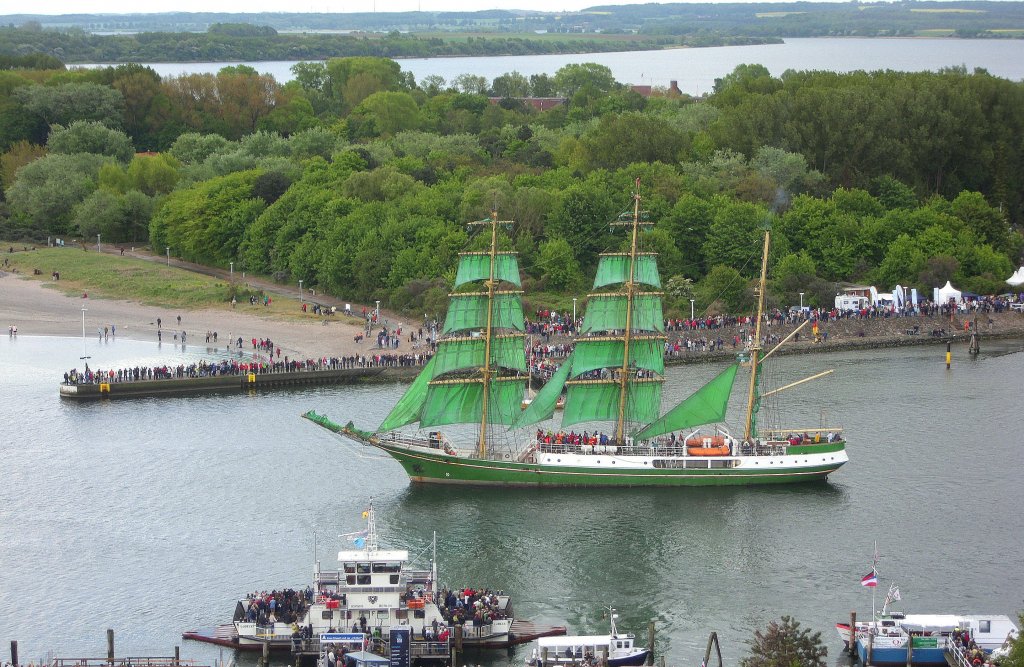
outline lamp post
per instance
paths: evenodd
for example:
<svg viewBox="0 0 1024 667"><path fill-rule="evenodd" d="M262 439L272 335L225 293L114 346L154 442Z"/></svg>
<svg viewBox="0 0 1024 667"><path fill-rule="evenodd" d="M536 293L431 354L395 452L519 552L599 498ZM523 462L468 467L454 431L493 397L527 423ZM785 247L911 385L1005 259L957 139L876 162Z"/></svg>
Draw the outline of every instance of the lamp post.
<svg viewBox="0 0 1024 667"><path fill-rule="evenodd" d="M166 256L167 258L166 263L168 267L169 265L169 247L166 247Z"/></svg>
<svg viewBox="0 0 1024 667"><path fill-rule="evenodd" d="M97 252L102 252L101 247L101 235L97 233Z"/></svg>
<svg viewBox="0 0 1024 667"><path fill-rule="evenodd" d="M690 300L691 304L691 320L695 320L695 299L691 298Z"/></svg>
<svg viewBox="0 0 1024 667"><path fill-rule="evenodd" d="M82 310L82 327L83 349L83 355L80 359L87 359L91 358L87 354L85 323L86 312L87 310L85 305L83 303Z"/></svg>
<svg viewBox="0 0 1024 667"><path fill-rule="evenodd" d="M799 292L800 302L800 310L803 311L803 300L804 292Z"/></svg>
<svg viewBox="0 0 1024 667"><path fill-rule="evenodd" d="M303 294L302 290L303 280L299 278L298 284L299 282L299 289L300 303L304 302L303 301Z"/></svg>
<svg viewBox="0 0 1024 667"><path fill-rule="evenodd" d="M577 320L577 306L576 308L577 301L577 297L573 297L572 301L573 303L573 326L575 327Z"/></svg>
<svg viewBox="0 0 1024 667"><path fill-rule="evenodd" d="M375 318L375 322L379 323L379 307L380 301L376 299Z"/></svg>
<svg viewBox="0 0 1024 667"><path fill-rule="evenodd" d="M233 283L233 261L228 263L230 264L230 282Z"/></svg>

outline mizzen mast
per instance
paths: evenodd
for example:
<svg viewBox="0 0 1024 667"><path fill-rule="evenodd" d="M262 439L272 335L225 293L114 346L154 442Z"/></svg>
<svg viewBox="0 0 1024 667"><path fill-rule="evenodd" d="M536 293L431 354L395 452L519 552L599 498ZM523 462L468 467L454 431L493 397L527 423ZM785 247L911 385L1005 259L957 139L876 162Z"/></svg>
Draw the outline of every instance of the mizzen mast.
<svg viewBox="0 0 1024 667"><path fill-rule="evenodd" d="M756 396L759 367L759 355L761 348L760 337L765 297L769 246L770 242L770 229L765 229L762 263L758 288L758 305L754 337L751 347L751 355L750 359L751 369L744 436L744 441L753 442L753 437L755 405L758 400Z"/></svg>

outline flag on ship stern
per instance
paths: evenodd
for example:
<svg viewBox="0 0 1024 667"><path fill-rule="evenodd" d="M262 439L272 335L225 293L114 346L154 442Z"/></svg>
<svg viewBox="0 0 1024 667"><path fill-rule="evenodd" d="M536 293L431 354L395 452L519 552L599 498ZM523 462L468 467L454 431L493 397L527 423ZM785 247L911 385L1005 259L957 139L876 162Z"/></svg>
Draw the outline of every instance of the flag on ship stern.
<svg viewBox="0 0 1024 667"><path fill-rule="evenodd" d="M861 578L861 585L867 587L877 587L877 574L873 571Z"/></svg>

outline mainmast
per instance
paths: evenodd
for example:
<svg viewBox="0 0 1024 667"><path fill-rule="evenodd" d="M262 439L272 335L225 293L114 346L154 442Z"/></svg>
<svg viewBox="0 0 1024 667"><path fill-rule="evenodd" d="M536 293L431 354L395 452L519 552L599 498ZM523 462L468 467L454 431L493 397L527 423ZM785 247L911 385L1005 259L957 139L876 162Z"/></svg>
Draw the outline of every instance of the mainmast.
<svg viewBox="0 0 1024 667"><path fill-rule="evenodd" d="M635 287L635 276L638 233L640 217L640 178L636 182L636 190L633 196L634 202L629 269L625 285L626 293L626 310L625 329L623 341L623 361L620 373L619 382L620 386L618 416L616 424L615 441L620 443L624 441L626 403L628 399L627 389L630 373L630 345L632 324L633 302Z"/></svg>
<svg viewBox="0 0 1024 667"><path fill-rule="evenodd" d="M489 255L489 275L486 282L487 290L487 315L485 333L485 341L484 364L481 369L482 381L482 398L480 426L477 453L480 458L485 458L487 451L486 433L488 417L488 407L492 368L491 352L494 303L495 290L497 283L495 279L495 260L497 249L497 240L498 218L496 209L492 209L491 216L489 221L491 228L491 239Z"/></svg>
<svg viewBox="0 0 1024 667"><path fill-rule="evenodd" d="M748 395L747 411L744 434L744 441L753 442L753 419L756 397L760 344L760 335L765 297L769 245L770 241L770 230L766 229L764 238L763 253L758 293L758 305L754 337L751 349L751 371Z"/></svg>

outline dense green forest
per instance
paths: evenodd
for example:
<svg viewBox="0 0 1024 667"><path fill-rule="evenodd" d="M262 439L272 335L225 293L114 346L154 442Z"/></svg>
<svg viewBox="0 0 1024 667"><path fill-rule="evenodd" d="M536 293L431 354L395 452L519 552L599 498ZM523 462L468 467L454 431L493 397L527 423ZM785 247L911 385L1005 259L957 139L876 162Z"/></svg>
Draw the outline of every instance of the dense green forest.
<svg viewBox="0 0 1024 667"><path fill-rule="evenodd" d="M704 309L738 309L748 305L765 223L777 230L771 264L774 298L791 304L802 291L809 303L830 304L838 281L933 287L951 278L961 289L1001 293L1024 248L1019 226L1024 214L1024 85L958 68L935 73L793 72L774 78L761 65L742 66L717 82L713 94L698 100L661 90L646 98L616 82L606 66L568 64L552 75L524 76L513 71L491 81L466 73L449 82L435 76L417 82L394 61L368 56L296 64L294 81L284 85L245 66L224 68L217 74L164 78L139 65L69 71L50 61L9 59L0 73L0 237L103 237L105 242L146 243L192 261L256 272L413 312L443 312L458 252L481 247L463 223L487 217L492 209L518 223L501 243L521 253L528 303L563 306L585 291L599 252L619 249L624 240L606 224L626 209L637 177L655 228L645 235L645 247L658 252L671 313L688 313L690 297ZM520 99L531 95L563 97L567 102L541 113Z"/></svg>
<svg viewBox="0 0 1024 667"><path fill-rule="evenodd" d="M370 56L395 58L412 57L522 55L565 53L590 53L663 48L667 46L703 46L745 44L756 40L709 35L702 35L689 40L665 35L609 39L551 36L515 37L496 34L455 38L403 34L396 31L383 34L278 34L272 29L267 33L257 27L244 24L215 24L205 33L181 32L150 32L128 35L97 35L78 30L44 30L22 27L0 27L0 55L17 55L40 53L51 55L69 63L161 62L299 60L321 60L333 57Z"/></svg>
<svg viewBox="0 0 1024 667"><path fill-rule="evenodd" d="M556 11L549 12L490 10L470 12L267 13L258 14L186 13L103 15L77 14L58 16L19 14L0 18L11 25L33 24L40 27L64 30L72 28L88 32L203 32L217 23L255 23L278 31L301 32L339 31L437 33L573 33L634 34L686 36L713 35L759 37L834 36L842 35L881 36L932 34L989 37L1021 36L1024 29L1024 2L979 0L928 1L903 0L894 2L671 3L652 3L636 5L600 5L576 12Z"/></svg>

